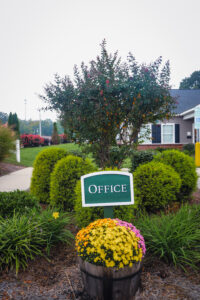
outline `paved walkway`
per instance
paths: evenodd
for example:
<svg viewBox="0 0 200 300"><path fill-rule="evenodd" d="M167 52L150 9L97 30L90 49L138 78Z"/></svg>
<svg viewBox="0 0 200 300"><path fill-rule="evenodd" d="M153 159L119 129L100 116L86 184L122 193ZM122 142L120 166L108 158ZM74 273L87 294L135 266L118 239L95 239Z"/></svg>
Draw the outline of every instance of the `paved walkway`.
<svg viewBox="0 0 200 300"><path fill-rule="evenodd" d="M30 187L31 178L33 169L32 167L27 167L29 168L25 168L0 177L0 192L7 192L17 190L17 189L22 190L28 190Z"/></svg>
<svg viewBox="0 0 200 300"><path fill-rule="evenodd" d="M28 190L30 187L31 178L33 169L32 167L27 167L29 168L25 168L18 171L13 172L7 175L0 177L0 192L5 192L17 190L17 189L22 190ZM197 187L198 185L198 189L200 189L200 168L197 168L197 173L199 177ZM127 169L123 169L123 171L127 171Z"/></svg>

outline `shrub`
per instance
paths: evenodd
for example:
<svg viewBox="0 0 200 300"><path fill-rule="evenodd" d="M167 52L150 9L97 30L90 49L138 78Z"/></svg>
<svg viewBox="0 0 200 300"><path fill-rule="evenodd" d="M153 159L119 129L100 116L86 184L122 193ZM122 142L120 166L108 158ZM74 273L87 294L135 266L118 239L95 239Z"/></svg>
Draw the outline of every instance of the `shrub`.
<svg viewBox="0 0 200 300"><path fill-rule="evenodd" d="M55 168L51 175L50 192L50 202L52 206L59 207L66 210L72 210L74 206L74 196L75 198L74 190L77 180L79 180L82 175L93 172L96 169L89 159L82 160L84 159L70 155L57 162Z"/></svg>
<svg viewBox="0 0 200 300"><path fill-rule="evenodd" d="M168 263L172 263L183 268L186 265L188 265L195 269L197 268L197 265L200 261L200 206L198 205L191 206L187 205L183 205L177 213L167 215L161 214L161 216L143 216L136 220L135 221L135 225L139 228L141 232L144 237L148 253L150 253L153 257L160 258Z"/></svg>
<svg viewBox="0 0 200 300"><path fill-rule="evenodd" d="M135 203L138 205L138 208L143 209L143 208L150 212L158 210L163 208L171 202L176 200L176 194L179 192L181 184L180 176L178 175L172 167L163 164L158 162L152 162L139 166L133 174L134 180Z"/></svg>
<svg viewBox="0 0 200 300"><path fill-rule="evenodd" d="M81 188L81 184L80 179L77 183L75 190L75 204L74 208L75 212L75 217L77 225L80 228L84 227L88 225L92 222L98 219L100 219L104 217L104 208L102 207L82 207ZM123 205L121 206L113 206L114 212L114 217L125 221L130 222L133 220L134 210L134 205Z"/></svg>
<svg viewBox="0 0 200 300"><path fill-rule="evenodd" d="M184 201L188 199L188 198L195 189L196 188L197 180L196 168L195 166L194 159L183 153L179 151L175 150L169 150L157 155L154 157L154 161L159 162L161 162L165 164L173 167L175 171L179 174L182 182L180 191L178 194L178 200L180 201Z"/></svg>
<svg viewBox="0 0 200 300"><path fill-rule="evenodd" d="M158 147L155 149L157 152L164 152L162 151L172 150L172 148L168 148Z"/></svg>
<svg viewBox="0 0 200 300"><path fill-rule="evenodd" d="M80 157L84 159L86 158L86 154L85 154L80 150L69 150L69 152L68 150L69 154L75 156Z"/></svg>
<svg viewBox="0 0 200 300"><path fill-rule="evenodd" d="M129 148L125 145L120 145L122 146L110 146L108 152L107 162L105 163L105 167L108 168L113 168L117 167L119 169L126 158L127 156L130 152ZM99 156L98 157L99 146L95 144L91 145L92 144L87 144L83 146L82 147L82 151L87 155L92 153L92 156L96 164L99 168L102 168L102 162ZM97 151L95 153L94 149L95 147Z"/></svg>
<svg viewBox="0 0 200 300"><path fill-rule="evenodd" d="M141 164L142 164L152 161L155 154L153 151L133 151L131 155L131 172L134 172L137 167Z"/></svg>
<svg viewBox="0 0 200 300"><path fill-rule="evenodd" d="M14 135L10 129L5 127L3 127L0 123L0 161L4 160L6 157L6 156L10 154L10 151L15 149L14 140Z"/></svg>
<svg viewBox="0 0 200 300"><path fill-rule="evenodd" d="M16 190L18 191L10 192L0 192L0 216L4 218L12 217L14 213L24 214L29 213L30 210L34 208L38 211L40 210L40 207L38 203L38 199L34 196L27 192Z"/></svg>
<svg viewBox="0 0 200 300"><path fill-rule="evenodd" d="M189 144L185 144L183 147L183 152L188 155L193 156L195 155L195 145L191 143Z"/></svg>
<svg viewBox="0 0 200 300"><path fill-rule="evenodd" d="M53 216L53 211L49 210L42 212L42 214L32 212L32 214L28 215L15 215L11 218L5 219L0 218L0 268L3 269L11 269L15 268L17 273L20 267L25 268L27 265L29 259L33 259L39 255L44 256L44 248L48 254L52 245L54 245L59 242L68 243L72 237L73 237L71 233L65 226L69 224L70 218L65 214L61 214L56 220Z"/></svg>
<svg viewBox="0 0 200 300"><path fill-rule="evenodd" d="M110 147L109 152L110 159L108 168L109 167L113 167L111 168L117 167L119 169L121 166L127 155L128 150L126 146L122 145L123 146L114 146Z"/></svg>
<svg viewBox="0 0 200 300"><path fill-rule="evenodd" d="M47 203L49 202L50 197L49 192L50 194L50 175L57 161L66 156L67 156L67 152L65 150L58 148L50 148L42 151L38 154L34 163L33 175L32 175L30 191L34 195L38 198L40 202Z"/></svg>

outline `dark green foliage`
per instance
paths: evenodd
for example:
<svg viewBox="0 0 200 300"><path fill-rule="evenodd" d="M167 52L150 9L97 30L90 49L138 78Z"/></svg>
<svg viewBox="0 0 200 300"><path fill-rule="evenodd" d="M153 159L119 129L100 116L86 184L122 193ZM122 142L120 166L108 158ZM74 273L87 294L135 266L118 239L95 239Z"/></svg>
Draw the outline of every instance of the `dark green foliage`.
<svg viewBox="0 0 200 300"><path fill-rule="evenodd" d="M130 153L130 149L125 145L120 145L122 146L113 146L109 148L109 159L106 164L107 167L116 168L120 169L121 166L123 162L126 158L129 153Z"/></svg>
<svg viewBox="0 0 200 300"><path fill-rule="evenodd" d="M76 194L75 203L75 207L74 205L76 223L79 228L85 227L95 220L99 219L100 218L104 218L104 211L103 207L82 207L81 192L81 183L82 182L78 181L75 190L75 196ZM123 205L121 206L114 206L114 218L118 218L125 221L130 222L132 222L135 210L134 205Z"/></svg>
<svg viewBox="0 0 200 300"><path fill-rule="evenodd" d="M109 147L108 154L108 158L105 164L105 167L108 168L116 168L120 169L121 166L123 162L126 158L130 152L130 149L125 145L120 145L119 147L117 146L113 146ZM98 152L93 152L92 148L95 146L89 145L85 145L81 147L83 148L82 149L85 154L88 154L93 153L93 157L95 162L97 165L97 166L101 168L102 164L101 157L100 159Z"/></svg>
<svg viewBox="0 0 200 300"><path fill-rule="evenodd" d="M134 184L135 202L139 209L143 210L145 209L149 212L154 212L161 209L165 208L169 204L174 201L176 201L176 196L179 191L181 186L181 182L180 177L175 171L172 167L166 165L161 163L152 161L152 162L144 164L139 166L133 174L134 180Z"/></svg>
<svg viewBox="0 0 200 300"><path fill-rule="evenodd" d="M134 152L133 150L130 156L131 160L131 172L134 172L137 167L141 164L142 164L152 161L155 154L155 152L151 151L138 151L134 150Z"/></svg>
<svg viewBox="0 0 200 300"><path fill-rule="evenodd" d="M4 160L4 158L10 154L11 150L15 150L14 137L11 130L8 128L2 127L0 123L0 161Z"/></svg>
<svg viewBox="0 0 200 300"><path fill-rule="evenodd" d="M195 145L191 143L189 144L185 144L183 147L183 152L188 155L193 156L195 155Z"/></svg>
<svg viewBox="0 0 200 300"><path fill-rule="evenodd" d="M137 220L133 223L140 229L141 233L144 237L147 249L147 253L156 258L160 258L169 264L173 263L175 266L179 266L183 268L187 265L191 266L193 269L197 269L197 265L199 264L200 260L200 205L193 206L183 205L177 213L173 214L157 216L142 216Z"/></svg>
<svg viewBox="0 0 200 300"><path fill-rule="evenodd" d="M187 77L182 80L180 84L179 89L200 89L200 71L195 71L189 76L191 77Z"/></svg>
<svg viewBox="0 0 200 300"><path fill-rule="evenodd" d="M69 224L70 220L69 216L61 213L57 219L54 218L52 210L44 211L41 214L34 211L28 215L17 214L10 218L6 219L0 218L0 269L16 269L16 274L21 267L24 268L27 266L29 260L34 258L39 255L44 256L44 251L45 249L48 255L51 247L59 242L68 243L73 237L70 231L65 226Z"/></svg>
<svg viewBox="0 0 200 300"><path fill-rule="evenodd" d="M121 165L126 157L127 153L127 149L123 146L119 147L117 146L113 146L109 148L109 160L107 166L112 168L117 167L119 170L121 166Z"/></svg>
<svg viewBox="0 0 200 300"><path fill-rule="evenodd" d="M62 159L63 157L67 156L67 152L65 150L58 148L50 148L42 151L38 154L34 162L34 167L32 176L31 181L31 185L30 190L32 194L36 196L39 200L40 202L47 203L50 201L50 194L49 196L50 188L50 175L53 170L54 166L58 160Z"/></svg>
<svg viewBox="0 0 200 300"><path fill-rule="evenodd" d="M0 192L0 216L4 218L12 217L14 213L25 214L29 213L30 210L34 208L38 211L40 211L40 207L37 198L29 193L24 191L22 191L16 190L18 191L10 192Z"/></svg>
<svg viewBox="0 0 200 300"><path fill-rule="evenodd" d="M17 114L15 112L14 114L10 113L8 117L8 124L12 130L16 133L16 136L19 136L20 134L19 126L19 122Z"/></svg>
<svg viewBox="0 0 200 300"><path fill-rule="evenodd" d="M172 98L169 92L169 84L170 74L169 61L162 66L162 58L160 57L149 65L141 64L137 63L134 56L130 53L125 63L118 57L118 53L109 54L106 48L106 41L104 40L101 45L101 53L97 58L91 61L87 67L83 62L80 71L75 65L74 72L74 78L73 82L67 75L63 79L58 75L55 76L55 81L45 86L45 95L40 97L46 102L49 109L57 111L60 115L62 122L66 127L70 136L72 136L76 142L83 144L87 141L91 146L92 153L96 155L100 163L101 169L109 165L110 156L109 151L111 146L118 147L116 137L119 136L128 147L131 147L139 132L142 125L149 123L153 123L157 120L162 120L170 116L175 106L175 99ZM127 134L127 128L131 128L128 134L128 138L124 138Z"/></svg>
<svg viewBox="0 0 200 300"><path fill-rule="evenodd" d="M75 197L74 190L77 180L79 180L82 175L90 173L96 170L94 166L89 159L85 159L85 160L80 157L77 157L70 155L57 162L55 166L54 170L51 175L50 192L50 201L51 205L61 208L68 211L73 210Z"/></svg>
<svg viewBox="0 0 200 300"><path fill-rule="evenodd" d="M161 162L169 166L173 167L176 172L180 175L181 181L181 187L180 191L177 196L179 201L184 201L188 200L188 198L195 189L196 188L197 180L196 168L195 166L194 159L183 153L177 150L170 150L162 152L162 153L155 156L154 159L157 162Z"/></svg>

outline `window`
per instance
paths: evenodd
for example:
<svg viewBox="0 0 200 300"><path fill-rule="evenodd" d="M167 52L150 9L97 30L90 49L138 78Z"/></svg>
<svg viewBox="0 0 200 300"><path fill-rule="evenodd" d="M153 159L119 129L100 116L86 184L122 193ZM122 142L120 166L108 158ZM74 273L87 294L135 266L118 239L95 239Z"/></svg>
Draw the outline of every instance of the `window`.
<svg viewBox="0 0 200 300"><path fill-rule="evenodd" d="M170 144L175 143L175 139L174 132L175 134L174 124L162 124L161 137L161 143L164 144Z"/></svg>
<svg viewBox="0 0 200 300"><path fill-rule="evenodd" d="M147 124L142 127L141 128L139 133L138 136L139 141L141 141L141 144L151 144L152 142L151 126L151 124Z"/></svg>
<svg viewBox="0 0 200 300"><path fill-rule="evenodd" d="M180 124L166 123L163 123L159 124L149 124L145 125L140 129L140 133L138 135L139 141L143 144L171 144L180 143Z"/></svg>

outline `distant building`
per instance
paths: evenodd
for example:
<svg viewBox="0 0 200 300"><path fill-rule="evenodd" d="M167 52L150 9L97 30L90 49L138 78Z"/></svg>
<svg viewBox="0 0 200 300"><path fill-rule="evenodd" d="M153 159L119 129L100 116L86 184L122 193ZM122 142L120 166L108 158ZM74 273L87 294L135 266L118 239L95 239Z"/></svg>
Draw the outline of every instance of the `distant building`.
<svg viewBox="0 0 200 300"><path fill-rule="evenodd" d="M138 149L144 149L162 147L166 148L170 147L177 148L182 148L183 144L194 143L200 139L199 130L194 129L194 114L196 106L200 105L200 89L192 90L186 90L172 89L170 92L171 96L177 98L177 106L175 110L175 117L171 119L160 122L159 119L156 124L148 124L144 126L141 130L139 136L144 136L144 135L148 128L148 137L143 138L143 142L139 145Z"/></svg>

